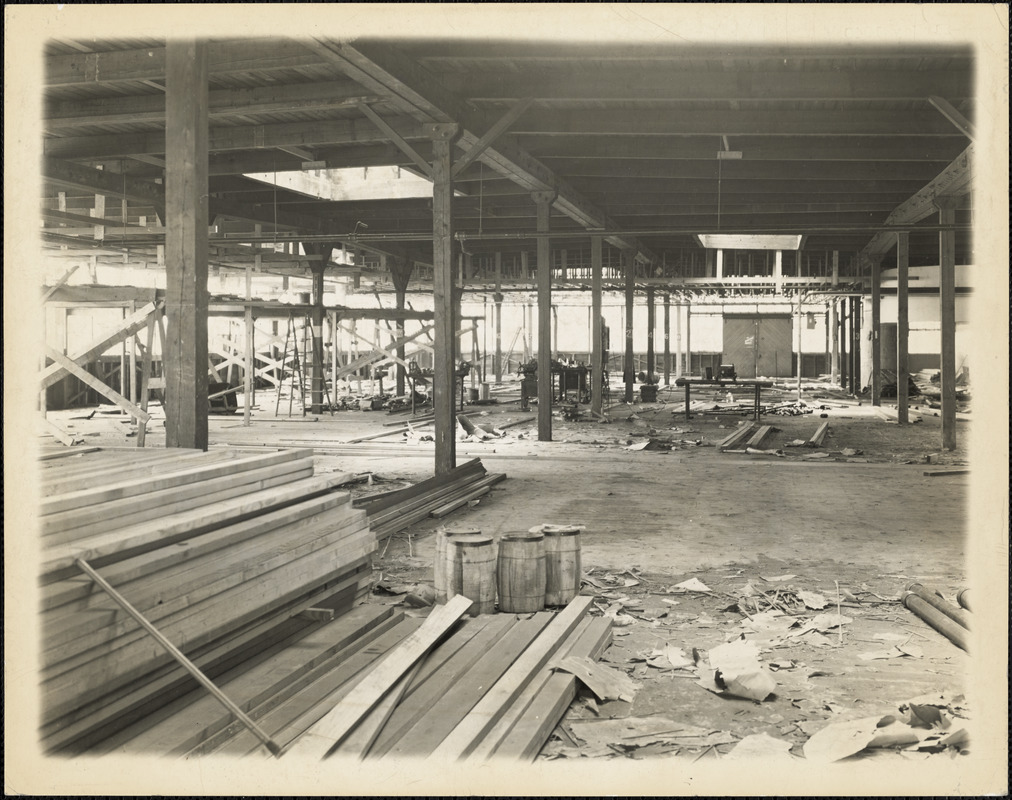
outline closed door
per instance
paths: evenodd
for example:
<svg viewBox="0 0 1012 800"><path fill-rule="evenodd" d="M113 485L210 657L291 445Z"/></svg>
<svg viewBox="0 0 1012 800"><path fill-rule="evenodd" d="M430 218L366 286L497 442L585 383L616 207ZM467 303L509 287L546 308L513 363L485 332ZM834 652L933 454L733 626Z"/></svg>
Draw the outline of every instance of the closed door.
<svg viewBox="0 0 1012 800"><path fill-rule="evenodd" d="M792 376L792 324L790 316L725 316L724 321L722 363L733 364L739 378L773 377Z"/></svg>

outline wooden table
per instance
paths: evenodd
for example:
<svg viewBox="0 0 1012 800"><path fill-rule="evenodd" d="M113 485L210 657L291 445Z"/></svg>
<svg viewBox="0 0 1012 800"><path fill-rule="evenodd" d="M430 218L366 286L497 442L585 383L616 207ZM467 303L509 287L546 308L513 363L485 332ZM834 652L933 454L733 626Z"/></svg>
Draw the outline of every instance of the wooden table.
<svg viewBox="0 0 1012 800"><path fill-rule="evenodd" d="M743 387L754 387L754 419L759 421L760 411L761 387L771 388L774 382L757 380L689 378L678 378L675 382L676 386L685 386L685 420L690 419L690 392L692 386Z"/></svg>

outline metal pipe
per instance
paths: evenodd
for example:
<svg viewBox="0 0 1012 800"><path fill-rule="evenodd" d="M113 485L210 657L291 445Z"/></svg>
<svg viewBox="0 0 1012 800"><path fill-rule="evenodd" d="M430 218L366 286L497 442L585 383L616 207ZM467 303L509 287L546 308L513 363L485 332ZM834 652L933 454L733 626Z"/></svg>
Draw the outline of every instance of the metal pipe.
<svg viewBox="0 0 1012 800"><path fill-rule="evenodd" d="M956 596L957 602L961 607L969 611L973 611L970 604L970 589L966 588L959 591Z"/></svg>
<svg viewBox="0 0 1012 800"><path fill-rule="evenodd" d="M925 586L916 581L907 585L906 590L918 596L968 630L971 628L969 614L960 608L948 603L937 589Z"/></svg>
<svg viewBox="0 0 1012 800"><path fill-rule="evenodd" d="M943 635L962 650L969 652L967 630L939 611L915 593L908 592L903 595L903 602L906 607L930 626Z"/></svg>

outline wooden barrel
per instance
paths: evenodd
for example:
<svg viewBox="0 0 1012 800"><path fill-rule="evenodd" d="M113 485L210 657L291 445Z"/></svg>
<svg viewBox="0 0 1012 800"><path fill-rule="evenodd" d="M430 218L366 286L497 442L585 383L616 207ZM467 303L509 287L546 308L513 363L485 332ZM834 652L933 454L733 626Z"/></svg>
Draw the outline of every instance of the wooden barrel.
<svg viewBox="0 0 1012 800"><path fill-rule="evenodd" d="M447 601L447 539L463 535L480 535L481 531L475 528L463 526L443 526L436 530L436 550L433 565L433 572L435 596L436 603L443 604Z"/></svg>
<svg viewBox="0 0 1012 800"><path fill-rule="evenodd" d="M522 613L544 610L545 604L546 572L543 534L537 533L513 533L502 536L499 542L497 562L498 605L501 612Z"/></svg>
<svg viewBox="0 0 1012 800"><path fill-rule="evenodd" d="M570 526L540 525L530 530L542 533L544 537L546 568L546 591L545 602L547 606L560 606L569 603L580 591L582 574L581 567L580 527Z"/></svg>
<svg viewBox="0 0 1012 800"><path fill-rule="evenodd" d="M480 534L464 534L447 538L447 588L447 600L459 594L473 601L469 614L473 616L494 613L496 593L495 574L495 555L492 537Z"/></svg>

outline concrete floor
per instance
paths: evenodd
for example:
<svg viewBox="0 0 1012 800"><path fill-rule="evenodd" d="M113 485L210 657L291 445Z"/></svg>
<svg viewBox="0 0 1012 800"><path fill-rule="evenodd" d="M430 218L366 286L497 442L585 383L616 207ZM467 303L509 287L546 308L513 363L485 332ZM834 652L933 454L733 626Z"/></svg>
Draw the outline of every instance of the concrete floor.
<svg viewBox="0 0 1012 800"><path fill-rule="evenodd" d="M951 594L967 584L965 542L967 475L925 476L926 461L965 464L965 450L940 456L938 421L928 409L922 423L904 428L884 422L866 407L837 402L827 412L831 425L822 460L808 458L814 451L783 446L815 431L819 415L763 418L778 429L764 448L782 448L785 457L721 454L712 446L739 420L699 414L686 423L676 397L674 402L615 407L612 424L555 421L555 443L537 442L532 423L509 429L510 438L482 443L458 442L458 461L479 454L487 470L509 475L474 507L461 509L443 520L427 520L392 538L376 561L376 572L392 582L430 582L435 529L441 523L466 524L497 536L545 522L584 525L581 537L583 569L605 581L631 569L639 582L600 598L603 605L620 596L636 623L618 630L604 660L630 674L642 684L633 702L575 703L566 720L660 716L730 735L730 743L673 752L676 757L719 759L746 734L760 732L789 742L797 756L812 733L832 722L894 712L899 704L928 692L963 691L968 663L966 655L907 610L895 599L910 580L921 580ZM695 684L695 674L649 668L641 657L665 644L704 652L741 634L744 615L734 608L735 594L747 581L772 594L776 588L817 592L835 603L839 590L853 593L861 602L841 609L850 620L841 638L834 630L816 645L796 640L761 650L761 661L793 665L776 672L777 692L763 704L713 694ZM239 416L211 418L211 443L316 446L318 471L374 472L377 481L355 493L383 490L431 475L431 443L399 443L399 436L350 448L340 446L347 439L385 430L381 424L396 419L380 412L340 412L319 417L273 418L274 402L263 402L248 429ZM885 646L879 636L892 634L921 647L922 656L863 661L859 655ZM569 744L563 731L542 756L621 758L616 752ZM475 421L501 423L534 416L511 404L468 408ZM88 443L110 443L126 434L121 423L93 420L78 423ZM672 451L625 451L626 443L650 437L675 441ZM670 593L671 586L692 577L703 581L711 593ZM626 756L673 755L663 747ZM149 442L158 447L163 434L155 424Z"/></svg>

